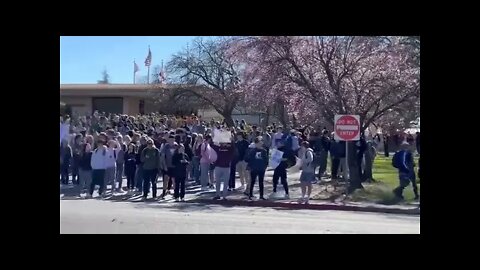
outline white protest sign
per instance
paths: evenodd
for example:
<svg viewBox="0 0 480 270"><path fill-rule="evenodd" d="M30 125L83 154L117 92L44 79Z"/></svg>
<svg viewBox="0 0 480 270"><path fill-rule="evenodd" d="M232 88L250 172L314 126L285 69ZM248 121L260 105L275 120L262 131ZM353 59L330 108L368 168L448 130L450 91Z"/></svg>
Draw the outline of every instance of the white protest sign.
<svg viewBox="0 0 480 270"><path fill-rule="evenodd" d="M70 128L70 124L64 124L60 123L60 144L63 139L68 139L69 130Z"/></svg>
<svg viewBox="0 0 480 270"><path fill-rule="evenodd" d="M219 129L214 129L213 135L213 139L212 137L214 143L231 143L231 132L227 130Z"/></svg>
<svg viewBox="0 0 480 270"><path fill-rule="evenodd" d="M283 157L283 152L276 149L273 149L271 153L271 158L269 164L270 167L274 169L279 165Z"/></svg>

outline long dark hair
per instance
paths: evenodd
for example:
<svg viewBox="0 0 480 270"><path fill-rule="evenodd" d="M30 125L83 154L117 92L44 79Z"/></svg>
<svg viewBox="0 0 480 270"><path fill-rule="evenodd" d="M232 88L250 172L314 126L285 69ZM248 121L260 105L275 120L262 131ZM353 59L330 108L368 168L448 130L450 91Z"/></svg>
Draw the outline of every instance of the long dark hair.
<svg viewBox="0 0 480 270"><path fill-rule="evenodd" d="M131 142L131 144L130 142L127 148L127 153L130 153L130 146L133 146L133 153L136 154L137 152L137 148L136 144Z"/></svg>

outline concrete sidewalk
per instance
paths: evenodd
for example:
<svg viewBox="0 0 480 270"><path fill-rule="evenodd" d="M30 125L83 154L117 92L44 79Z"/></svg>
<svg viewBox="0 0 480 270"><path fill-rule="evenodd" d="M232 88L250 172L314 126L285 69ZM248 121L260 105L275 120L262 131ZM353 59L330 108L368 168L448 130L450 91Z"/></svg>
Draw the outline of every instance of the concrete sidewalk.
<svg viewBox="0 0 480 270"><path fill-rule="evenodd" d="M328 182L320 184L314 184L309 204L301 204L297 201L301 196L300 182L299 181L300 172L289 172L288 177L289 193L290 199L284 199L284 188L280 183L277 189L277 193L272 197L273 187L272 178L273 174L273 170L267 170L264 183L264 197L268 199L266 201L258 200L259 196L257 182L254 189L254 195L257 199L249 201L247 196L243 194L244 190L239 190L240 182L237 176L236 183L237 189L230 192L226 200L212 200L215 196L215 189L210 189L202 192L200 186L192 182L187 182L185 200L192 203L215 204L221 205L236 206L274 207L294 209L331 210L386 213L416 215L420 215L420 207L418 203L410 204L383 205L381 204L361 202L349 202L342 196L333 197L328 195L333 187L329 186ZM79 187L70 185L60 187L61 199L71 200L83 199L85 195L80 195ZM141 195L127 195L125 191L124 193L107 194L106 200L134 202L141 202ZM157 202L164 203L175 202L172 195L167 195L165 199ZM160 177L157 186L159 196L162 190L162 181ZM325 198L327 199L312 199L315 197ZM124 180L124 187L126 184L126 180ZM173 188L170 192L173 194Z"/></svg>

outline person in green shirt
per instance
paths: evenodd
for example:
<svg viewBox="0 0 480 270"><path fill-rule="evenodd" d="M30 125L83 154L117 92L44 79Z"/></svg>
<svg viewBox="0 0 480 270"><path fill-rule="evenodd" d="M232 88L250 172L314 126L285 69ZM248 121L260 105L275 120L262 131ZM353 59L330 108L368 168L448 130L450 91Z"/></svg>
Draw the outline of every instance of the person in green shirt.
<svg viewBox="0 0 480 270"><path fill-rule="evenodd" d="M143 200L146 200L150 189L150 182L152 185L152 191L153 199L156 199L157 191L157 186L156 182L159 164L160 162L160 154L158 149L154 145L153 140L149 139L147 142L147 147L142 151L141 156L141 160L143 164Z"/></svg>

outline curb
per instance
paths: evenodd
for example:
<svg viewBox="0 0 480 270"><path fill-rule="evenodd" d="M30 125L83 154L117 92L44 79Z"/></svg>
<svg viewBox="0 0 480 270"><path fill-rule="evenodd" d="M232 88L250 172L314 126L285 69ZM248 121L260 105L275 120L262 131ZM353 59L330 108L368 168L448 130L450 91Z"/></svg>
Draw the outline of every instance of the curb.
<svg viewBox="0 0 480 270"><path fill-rule="evenodd" d="M196 203L215 204L229 206L242 206L265 207L280 207L284 208L293 209L324 210L346 211L361 212L385 213L392 214L420 215L420 208L401 209L397 208L385 208L366 206L339 205L333 204L300 204L292 202L286 203L282 202L264 201L257 201L223 200L201 199L195 199L193 200L189 200L189 202Z"/></svg>

